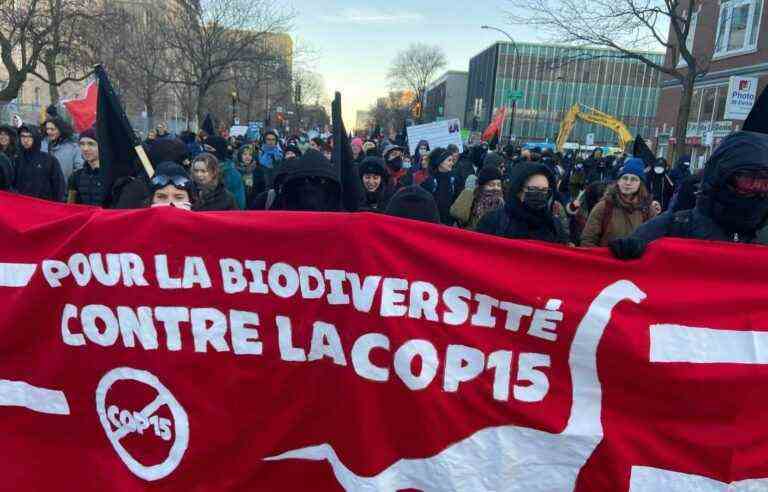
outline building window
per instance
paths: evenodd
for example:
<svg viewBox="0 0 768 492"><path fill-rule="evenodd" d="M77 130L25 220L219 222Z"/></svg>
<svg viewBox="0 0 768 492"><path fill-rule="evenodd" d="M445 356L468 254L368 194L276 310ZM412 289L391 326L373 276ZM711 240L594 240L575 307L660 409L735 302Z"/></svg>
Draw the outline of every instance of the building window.
<svg viewBox="0 0 768 492"><path fill-rule="evenodd" d="M723 0L720 5L715 52L715 57L741 53L756 49L762 12L762 0Z"/></svg>
<svg viewBox="0 0 768 492"><path fill-rule="evenodd" d="M693 54L694 44L695 35L698 22L698 16L699 12L698 10L692 14L690 22L691 22L688 35L686 39L685 46L689 53ZM678 55L678 67L685 66L687 65L687 63L680 53ZM762 0L755 0L760 1Z"/></svg>

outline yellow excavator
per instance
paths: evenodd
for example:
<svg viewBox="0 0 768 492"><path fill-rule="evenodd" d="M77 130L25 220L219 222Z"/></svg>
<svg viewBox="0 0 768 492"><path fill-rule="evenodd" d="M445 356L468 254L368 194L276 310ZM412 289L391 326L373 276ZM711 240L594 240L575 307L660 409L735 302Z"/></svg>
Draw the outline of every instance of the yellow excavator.
<svg viewBox="0 0 768 492"><path fill-rule="evenodd" d="M556 143L557 151L562 151L565 144L575 124L577 119L602 126L611 130L618 136L620 148L624 149L633 138L627 127L623 122L608 114L582 104L576 103L571 108L565 116L561 124Z"/></svg>

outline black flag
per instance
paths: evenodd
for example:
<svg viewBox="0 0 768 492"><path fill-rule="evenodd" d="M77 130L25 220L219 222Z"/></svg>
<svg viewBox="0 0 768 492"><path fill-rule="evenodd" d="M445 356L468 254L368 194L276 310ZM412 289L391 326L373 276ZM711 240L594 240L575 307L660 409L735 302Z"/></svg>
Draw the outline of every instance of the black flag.
<svg viewBox="0 0 768 492"><path fill-rule="evenodd" d="M358 210L360 202L360 189L362 185L359 179L356 167L354 165L349 138L345 129L342 117L341 98L340 93L336 92L332 107L333 152L332 157L333 162L339 171L340 180L342 188L342 204L344 209L350 212Z"/></svg>
<svg viewBox="0 0 768 492"><path fill-rule="evenodd" d="M743 130L746 131L768 134L768 86L762 92L749 114L743 126Z"/></svg>
<svg viewBox="0 0 768 492"><path fill-rule="evenodd" d="M646 166L647 167L653 167L656 161L656 157L652 150L648 146L642 137L638 134L635 140L633 147L633 156L642 159Z"/></svg>
<svg viewBox="0 0 768 492"><path fill-rule="evenodd" d="M99 144L99 160L105 182L105 189L109 191L111 196L112 185L121 178L129 176L135 176L139 171L141 161L136 147L141 147L120 102L119 97L115 92L105 70L101 65L96 65L95 72L98 82L96 131ZM150 175L151 165L147 171Z"/></svg>
<svg viewBox="0 0 768 492"><path fill-rule="evenodd" d="M201 129L209 136L215 136L214 122L210 113L208 113L205 118L202 124Z"/></svg>

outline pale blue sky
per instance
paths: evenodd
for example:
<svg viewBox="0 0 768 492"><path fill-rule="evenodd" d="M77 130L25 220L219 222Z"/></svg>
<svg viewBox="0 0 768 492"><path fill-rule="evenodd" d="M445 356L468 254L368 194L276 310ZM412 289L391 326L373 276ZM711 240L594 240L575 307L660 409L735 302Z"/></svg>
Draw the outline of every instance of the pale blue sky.
<svg viewBox="0 0 768 492"><path fill-rule="evenodd" d="M342 93L345 122L350 129L354 124L355 110L366 109L389 90L386 74L390 63L398 51L405 49L412 43L420 42L442 46L448 58L448 69L467 71L470 58L497 40L505 39L500 33L479 29L482 24L494 25L508 31L518 40L535 40L531 33L506 23L503 12L508 4L505 0L392 0L378 4L347 0L318 1L314 0L292 0L300 16L294 21L293 37L307 44L320 52L312 68L323 75L329 92L338 90Z"/></svg>

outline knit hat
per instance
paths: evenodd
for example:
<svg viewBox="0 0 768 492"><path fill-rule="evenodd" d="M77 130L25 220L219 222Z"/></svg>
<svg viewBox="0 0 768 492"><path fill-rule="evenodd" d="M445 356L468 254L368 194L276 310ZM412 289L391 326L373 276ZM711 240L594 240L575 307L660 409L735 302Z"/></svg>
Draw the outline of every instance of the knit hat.
<svg viewBox="0 0 768 492"><path fill-rule="evenodd" d="M490 165L486 165L478 172L478 185L483 186L491 181L498 180L502 180L502 175L499 169L495 166Z"/></svg>
<svg viewBox="0 0 768 492"><path fill-rule="evenodd" d="M488 152L485 156L483 162L483 167L491 166L492 167L499 167L503 162L503 157L495 152Z"/></svg>
<svg viewBox="0 0 768 492"><path fill-rule="evenodd" d="M439 147L431 151L429 155L429 165L431 169L437 169L439 166L441 164L453 154L445 148Z"/></svg>
<svg viewBox="0 0 768 492"><path fill-rule="evenodd" d="M440 215L433 195L420 186L416 185L403 187L392 197L386 210L387 215L439 224L440 222Z"/></svg>
<svg viewBox="0 0 768 492"><path fill-rule="evenodd" d="M373 174L381 176L385 179L388 175L385 167L383 159L378 157L369 156L364 159L361 163L359 167L359 174L361 177L367 174Z"/></svg>
<svg viewBox="0 0 768 492"><path fill-rule="evenodd" d="M80 133L79 137L80 139L87 138L98 142L98 140L96 132L94 128L89 128Z"/></svg>
<svg viewBox="0 0 768 492"><path fill-rule="evenodd" d="M630 174L639 177L642 182L645 183L646 179L644 170L645 166L644 161L639 158L633 157L626 160L618 176L618 179L625 175Z"/></svg>
<svg viewBox="0 0 768 492"><path fill-rule="evenodd" d="M298 157L302 156L302 153L299 147L293 145L289 145L285 147L284 152L285 153L289 152L293 152L294 153L296 157Z"/></svg>

